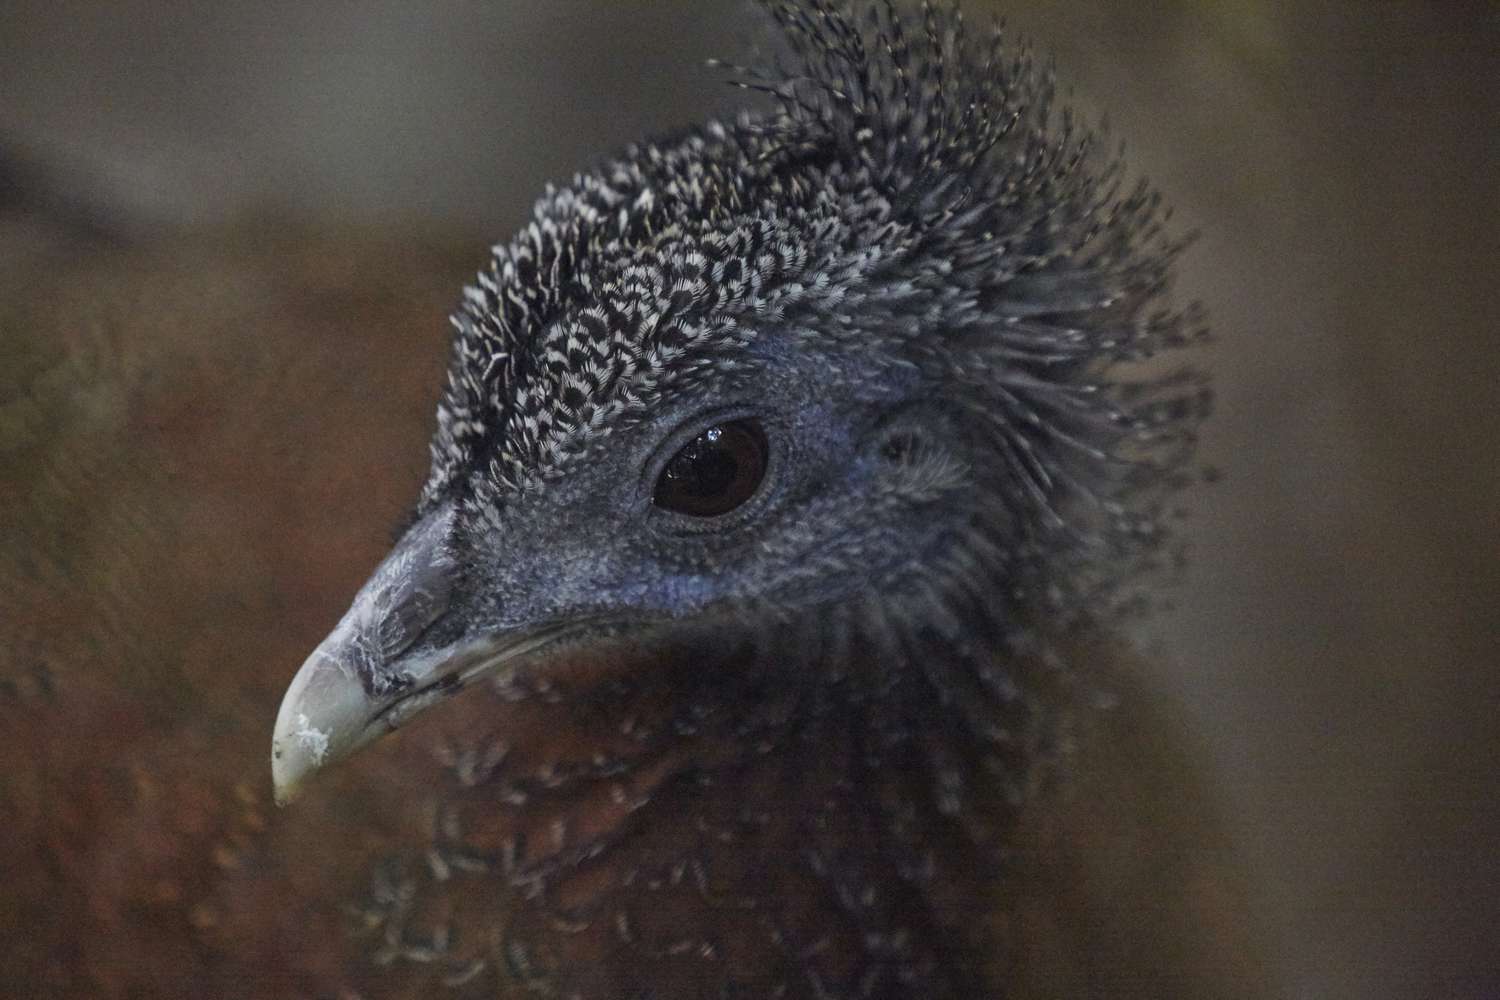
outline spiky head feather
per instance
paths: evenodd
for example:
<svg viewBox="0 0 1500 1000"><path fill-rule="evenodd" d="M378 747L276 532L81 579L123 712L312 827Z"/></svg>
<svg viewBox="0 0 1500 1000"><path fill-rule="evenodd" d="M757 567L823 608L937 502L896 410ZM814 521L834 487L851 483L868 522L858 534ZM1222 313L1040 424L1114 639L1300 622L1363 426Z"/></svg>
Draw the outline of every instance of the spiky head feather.
<svg viewBox="0 0 1500 1000"><path fill-rule="evenodd" d="M919 23L879 4L858 17L845 3L766 3L794 53L789 64L735 71L737 84L772 95L776 111L693 128L669 141L629 147L621 157L544 194L524 231L498 247L454 318L456 333L424 500L429 504L470 474L482 504L560 472L573 456L717 367L733 364L737 351L771 327L817 342L921 361L945 370L997 436L1013 483L1006 498L1020 524L1050 541L1083 540L1116 564L1156 532L1154 494L1179 469L1207 395L1195 374L1144 375L1138 363L1202 334L1200 317L1160 306L1171 264L1184 245L1165 237L1159 197L1143 182L1125 191L1122 168L1066 110L1055 110L1053 76L1025 49L1008 48L1001 28L975 39L957 12L926 5Z"/></svg>

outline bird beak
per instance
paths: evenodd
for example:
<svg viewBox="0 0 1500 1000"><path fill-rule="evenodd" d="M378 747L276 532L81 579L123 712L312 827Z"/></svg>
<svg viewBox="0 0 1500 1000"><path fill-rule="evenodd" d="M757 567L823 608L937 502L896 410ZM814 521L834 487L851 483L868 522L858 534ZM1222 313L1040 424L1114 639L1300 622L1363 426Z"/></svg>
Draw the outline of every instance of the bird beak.
<svg viewBox="0 0 1500 1000"><path fill-rule="evenodd" d="M275 725L272 748L272 770L277 802L288 803L313 772L350 754L505 663L528 654L556 639L565 630L557 627L523 628L482 636L435 643L430 635L448 610L458 566L449 548L453 521L452 510L439 510L422 519L406 534L359 592L345 616L301 666L284 696Z"/></svg>

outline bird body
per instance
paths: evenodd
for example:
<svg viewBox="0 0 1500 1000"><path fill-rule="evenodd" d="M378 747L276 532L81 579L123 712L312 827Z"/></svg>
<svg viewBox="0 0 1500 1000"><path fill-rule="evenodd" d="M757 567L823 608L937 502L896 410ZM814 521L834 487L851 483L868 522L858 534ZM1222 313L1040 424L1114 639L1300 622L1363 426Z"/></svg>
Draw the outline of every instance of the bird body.
<svg viewBox="0 0 1500 1000"><path fill-rule="evenodd" d="M123 705L131 751L99 796L154 833L82 834L82 848L29 835L8 867L40 888L75 855L122 888L78 902L95 933L130 934L138 949L82 945L92 960L58 991L246 996L915 997L1253 995L1252 959L1187 946L1208 913L1234 913L1208 807L1183 807L1192 769L1163 709L1136 690L1112 627L1129 583L1162 549L1161 500L1180 484L1205 398L1200 377L1139 364L1198 335L1198 316L1161 303L1177 244L1163 235L1156 196L1122 189L1119 170L1051 99L1051 77L1023 50L967 35L957 14L928 7L920 17L814 1L767 5L788 39L789 68L735 71L744 85L771 93L776 109L640 145L546 194L522 234L498 248L459 306L425 485L408 527L286 690L272 742L278 813L236 755L209 771L193 757L139 749L162 719ZM182 700L196 748L241 744L245 702L265 705L266 671L244 675L232 698L199 664L149 675ZM358 489L302 488L292 448L248 441L283 515L306 519L359 502ZM261 572L261 622L287 611L270 582L334 548L312 528L285 530ZM146 373L105 394L151 434L184 433ZM209 411L191 434L233 436L242 414ZM259 259L223 295L263 296ZM312 782L310 775L399 727L403 733ZM125 956L171 945L179 959L131 966ZM309 364L271 342L254 364ZM1130 709L1079 717L1106 690ZM50 683L74 691L99 675L74 668ZM91 725L112 717L106 698L82 701ZM47 761L36 772L61 783L76 773ZM96 603L122 614L131 604L112 590ZM254 634L267 651L286 651L286 637ZM131 523L160 524L153 509L129 509ZM37 982L54 957L27 956ZM235 337L196 349L238 352Z"/></svg>

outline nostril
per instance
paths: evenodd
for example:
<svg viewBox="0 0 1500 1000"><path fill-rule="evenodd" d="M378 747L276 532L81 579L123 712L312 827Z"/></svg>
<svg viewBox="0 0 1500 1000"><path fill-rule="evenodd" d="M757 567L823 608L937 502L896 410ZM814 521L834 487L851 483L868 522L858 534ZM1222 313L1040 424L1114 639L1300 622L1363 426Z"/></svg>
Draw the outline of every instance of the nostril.
<svg viewBox="0 0 1500 1000"><path fill-rule="evenodd" d="M880 445L879 452L881 458L890 463L897 464L908 462L919 450L921 443L920 436L913 432L905 430L889 434Z"/></svg>

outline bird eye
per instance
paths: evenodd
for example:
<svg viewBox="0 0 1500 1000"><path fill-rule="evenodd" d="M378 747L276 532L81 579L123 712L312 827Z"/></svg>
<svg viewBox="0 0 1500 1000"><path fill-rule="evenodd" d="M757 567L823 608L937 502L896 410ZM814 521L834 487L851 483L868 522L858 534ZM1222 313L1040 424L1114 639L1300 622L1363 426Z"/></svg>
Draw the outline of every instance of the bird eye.
<svg viewBox="0 0 1500 1000"><path fill-rule="evenodd" d="M697 436L671 459L657 481L652 498L653 504L661 508L694 517L707 518L725 514L742 505L754 495L766 472L768 455L768 444L764 433L756 423L740 420L712 426Z"/></svg>

